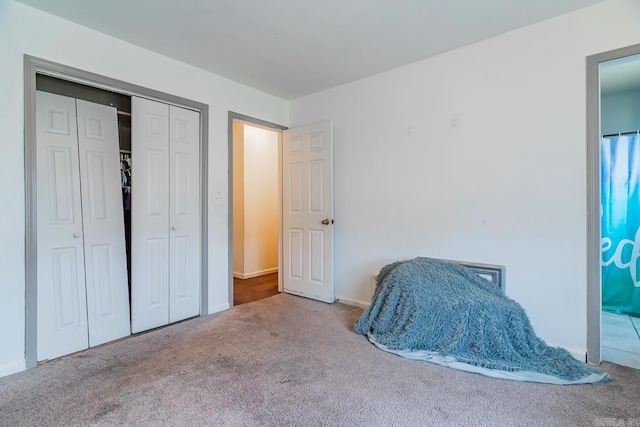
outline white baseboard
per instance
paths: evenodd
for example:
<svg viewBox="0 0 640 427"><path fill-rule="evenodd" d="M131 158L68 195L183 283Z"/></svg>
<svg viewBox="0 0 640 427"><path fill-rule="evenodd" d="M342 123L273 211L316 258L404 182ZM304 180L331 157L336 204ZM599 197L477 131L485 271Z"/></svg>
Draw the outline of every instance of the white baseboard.
<svg viewBox="0 0 640 427"><path fill-rule="evenodd" d="M574 349L551 343L547 343L549 346L554 347L558 347L562 348L566 350L576 359L582 362L586 362L586 349L581 351Z"/></svg>
<svg viewBox="0 0 640 427"><path fill-rule="evenodd" d="M267 269L249 273L240 273L234 272L233 275L234 278L243 279L247 279L260 276L275 273L279 272L278 271L278 267L274 267L274 268Z"/></svg>
<svg viewBox="0 0 640 427"><path fill-rule="evenodd" d="M0 377L6 376L15 373L23 371L26 369L26 363L24 359L20 359L0 366Z"/></svg>
<svg viewBox="0 0 640 427"><path fill-rule="evenodd" d="M230 308L228 301L227 303L209 307L209 313L207 314L212 314L227 310Z"/></svg>
<svg viewBox="0 0 640 427"><path fill-rule="evenodd" d="M365 309L366 308L370 305L370 301L365 302L363 301L357 300L336 295L337 302L339 302L344 304L361 308Z"/></svg>

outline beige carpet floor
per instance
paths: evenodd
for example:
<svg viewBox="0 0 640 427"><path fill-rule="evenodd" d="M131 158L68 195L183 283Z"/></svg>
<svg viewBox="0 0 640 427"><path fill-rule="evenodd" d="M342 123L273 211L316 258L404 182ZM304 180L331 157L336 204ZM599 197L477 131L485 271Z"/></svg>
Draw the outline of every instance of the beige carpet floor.
<svg viewBox="0 0 640 427"><path fill-rule="evenodd" d="M179 426L583 426L640 424L640 371L607 363L601 367L613 376L615 381L602 385L558 386L498 380L422 362L406 360L379 350L352 329L362 310L337 303L331 305L284 294L280 294L263 300L241 305L219 314L197 318L42 364L36 368L0 379L0 426L82 426L86 425Z"/></svg>

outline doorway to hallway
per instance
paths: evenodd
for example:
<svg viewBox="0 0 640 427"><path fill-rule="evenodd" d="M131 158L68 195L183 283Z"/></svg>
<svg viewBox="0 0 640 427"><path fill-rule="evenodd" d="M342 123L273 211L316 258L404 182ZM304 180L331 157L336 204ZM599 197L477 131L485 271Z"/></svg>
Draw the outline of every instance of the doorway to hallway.
<svg viewBox="0 0 640 427"><path fill-rule="evenodd" d="M252 278L244 279L234 278L234 305L244 304L266 298L278 294L278 273L272 273Z"/></svg>
<svg viewBox="0 0 640 427"><path fill-rule="evenodd" d="M274 295L279 289L280 247L281 173L280 165L282 132L285 127L235 113L229 112L229 165L231 165L229 191L230 196L229 235L230 269L229 280L229 303L230 307Z"/></svg>

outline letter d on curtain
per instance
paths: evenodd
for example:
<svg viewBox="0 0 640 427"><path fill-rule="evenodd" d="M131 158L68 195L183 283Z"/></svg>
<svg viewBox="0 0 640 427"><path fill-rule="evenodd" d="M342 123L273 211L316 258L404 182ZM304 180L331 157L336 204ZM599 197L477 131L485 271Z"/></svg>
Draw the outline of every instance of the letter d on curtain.
<svg viewBox="0 0 640 427"><path fill-rule="evenodd" d="M603 138L601 142L601 198L602 232L601 248L602 256L602 308L607 311L640 317L640 247L640 135L625 135L608 138Z"/></svg>

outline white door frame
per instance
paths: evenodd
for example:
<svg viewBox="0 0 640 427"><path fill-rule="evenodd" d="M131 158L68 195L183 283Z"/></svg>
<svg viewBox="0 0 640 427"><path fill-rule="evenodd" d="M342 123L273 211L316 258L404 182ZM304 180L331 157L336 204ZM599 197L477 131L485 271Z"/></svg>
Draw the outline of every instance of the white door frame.
<svg viewBox="0 0 640 427"><path fill-rule="evenodd" d="M600 101L599 68L600 63L633 55L640 54L640 44L626 47L594 55L587 57L587 115L586 119L587 129L587 252L587 362L598 365L601 361L601 304L602 300L601 291L601 244L600 169Z"/></svg>
<svg viewBox="0 0 640 427"><path fill-rule="evenodd" d="M24 54L24 111L25 145L25 278L26 285L25 294L25 359L27 368L35 367L37 360L37 279L36 268L37 264L36 225L37 202L36 197L36 116L35 112L36 74L42 74L118 93L139 96L199 111L201 115L200 128L200 197L201 217L200 221L201 233L201 262L200 279L201 283L200 306L200 315L208 314L208 238L207 210L208 202L208 138L209 106L201 103L89 72Z"/></svg>
<svg viewBox="0 0 640 427"><path fill-rule="evenodd" d="M233 291L234 287L233 266L233 174L233 122L236 120L272 130L280 133L278 145L278 161L279 177L278 192L279 196L278 243L278 271L282 271L282 252L281 238L282 220L281 216L282 206L281 199L282 157L282 131L287 130L287 127L238 113L229 111L228 116L228 202L229 209L228 222L228 297L229 307L234 307L234 302ZM282 277L279 273L278 278L278 290L282 293Z"/></svg>

